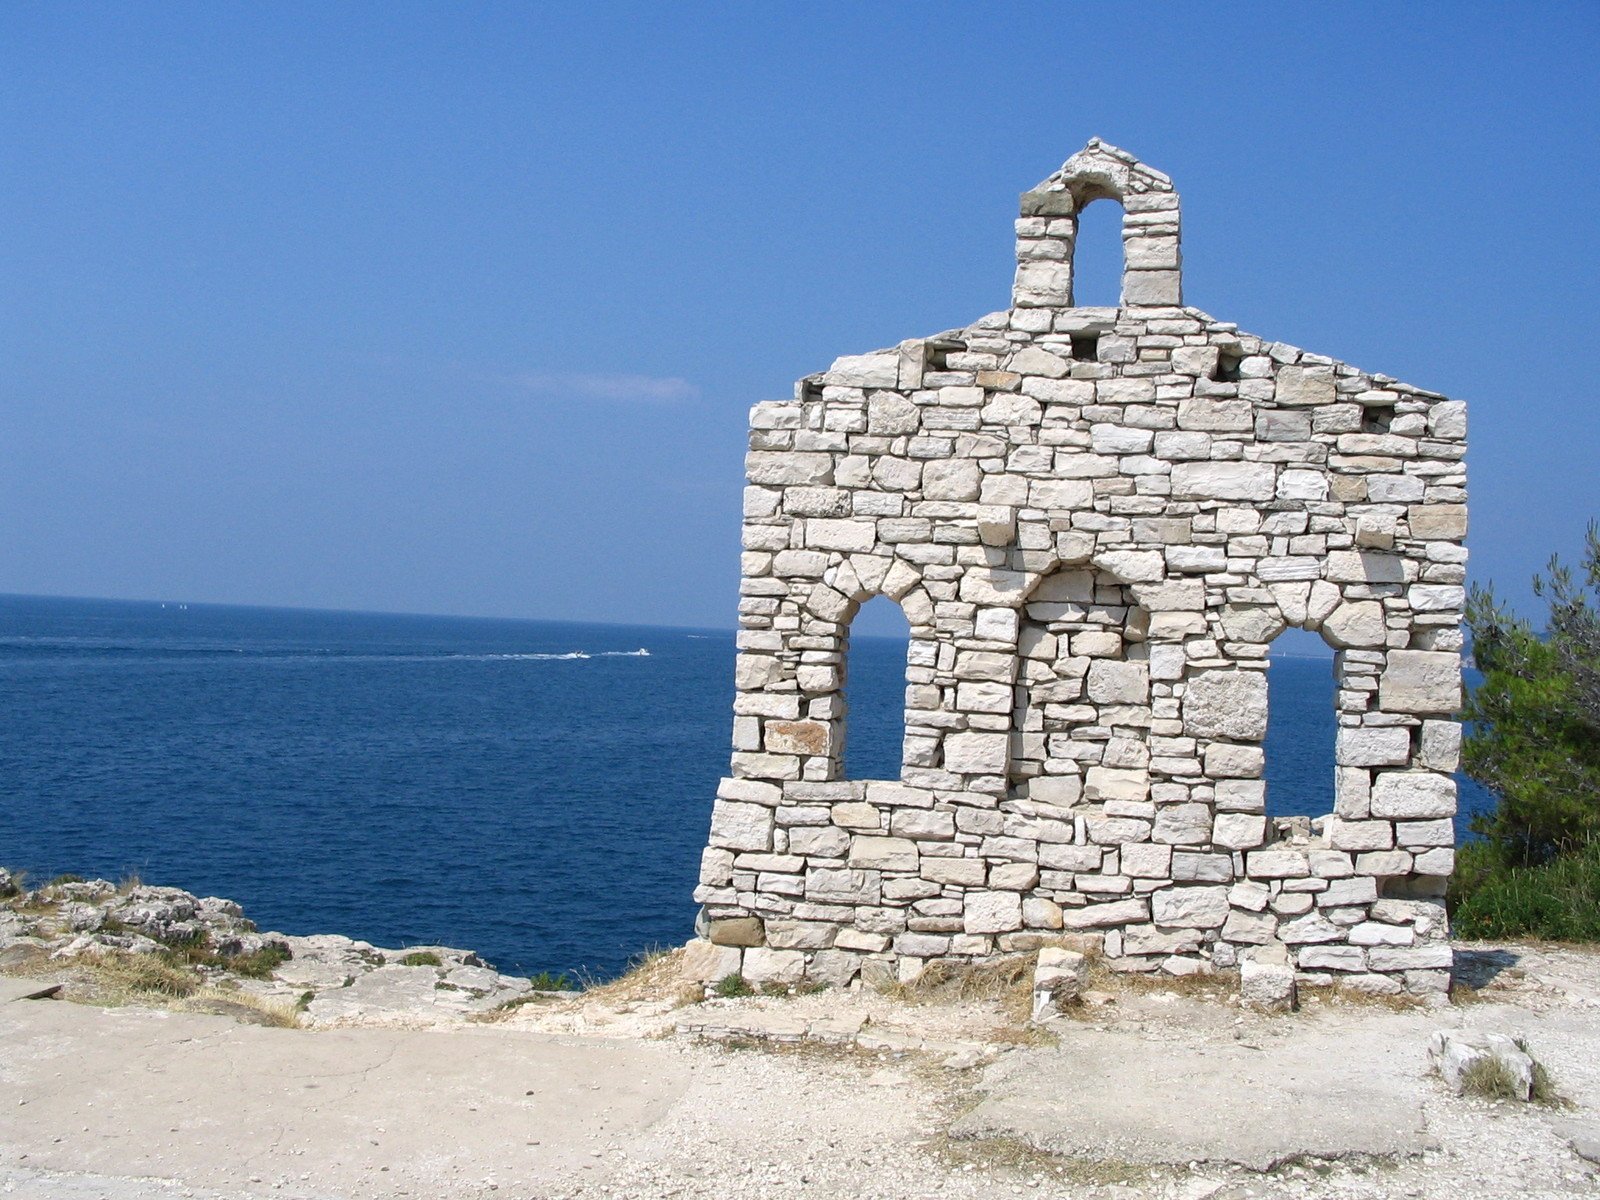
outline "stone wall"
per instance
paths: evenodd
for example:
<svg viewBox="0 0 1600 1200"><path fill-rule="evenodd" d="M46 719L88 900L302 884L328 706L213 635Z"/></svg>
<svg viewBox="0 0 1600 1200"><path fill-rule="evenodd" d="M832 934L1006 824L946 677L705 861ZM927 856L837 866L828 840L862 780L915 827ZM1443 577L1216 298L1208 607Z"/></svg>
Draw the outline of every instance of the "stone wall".
<svg viewBox="0 0 1600 1200"><path fill-rule="evenodd" d="M707 978L740 970L751 981L913 978L930 960L974 959L1032 947L1063 931L1098 933L1115 968L1183 973L1235 966L1243 956L1290 954L1303 979L1335 979L1375 991L1446 989L1451 959L1441 898L1453 861L1465 532L1464 405L1238 329L1181 303L1179 200L1168 178L1096 140L1022 200L1013 305L965 328L838 361L799 383L795 400L757 405L751 415L731 776L720 785L697 893L708 938L692 958ZM1269 821L1263 777L1269 644L1288 625L1319 631L1338 652L1336 808L1319 821ZM898 601L910 623L903 772L893 781L843 779L846 639L859 604L879 593ZM1123 306L1074 308L1071 263L1078 213L1101 198L1124 207Z"/></svg>

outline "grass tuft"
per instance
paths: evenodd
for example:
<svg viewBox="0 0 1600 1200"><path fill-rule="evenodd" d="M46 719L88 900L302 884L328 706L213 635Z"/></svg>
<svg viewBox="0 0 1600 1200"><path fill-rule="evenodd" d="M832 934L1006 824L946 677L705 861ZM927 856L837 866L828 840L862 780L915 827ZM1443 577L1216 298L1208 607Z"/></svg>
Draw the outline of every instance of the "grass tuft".
<svg viewBox="0 0 1600 1200"><path fill-rule="evenodd" d="M721 998L741 998L755 995L756 991L740 974L730 973L717 982L712 989L714 995Z"/></svg>
<svg viewBox="0 0 1600 1200"><path fill-rule="evenodd" d="M404 955L400 960L400 965L408 967L438 967L443 965L440 956L434 951L418 951Z"/></svg>
<svg viewBox="0 0 1600 1200"><path fill-rule="evenodd" d="M1515 1073L1498 1058L1491 1056L1475 1059L1463 1070L1461 1078L1463 1094L1489 1099L1522 1099L1519 1082Z"/></svg>

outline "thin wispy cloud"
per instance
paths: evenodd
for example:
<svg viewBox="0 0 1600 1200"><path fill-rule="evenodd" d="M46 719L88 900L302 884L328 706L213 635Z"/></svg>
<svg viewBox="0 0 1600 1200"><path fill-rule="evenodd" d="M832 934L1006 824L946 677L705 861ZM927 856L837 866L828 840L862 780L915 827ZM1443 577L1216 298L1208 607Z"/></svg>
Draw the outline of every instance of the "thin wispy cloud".
<svg viewBox="0 0 1600 1200"><path fill-rule="evenodd" d="M584 398L619 403L667 404L679 403L695 399L700 395L700 389L682 378L631 374L588 373L530 373L512 377L511 382L528 392L560 398Z"/></svg>

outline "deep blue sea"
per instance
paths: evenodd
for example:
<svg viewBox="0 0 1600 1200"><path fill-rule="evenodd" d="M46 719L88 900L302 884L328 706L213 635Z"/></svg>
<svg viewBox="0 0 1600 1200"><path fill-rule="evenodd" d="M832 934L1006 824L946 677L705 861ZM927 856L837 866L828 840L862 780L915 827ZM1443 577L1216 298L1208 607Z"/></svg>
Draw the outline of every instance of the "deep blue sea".
<svg viewBox="0 0 1600 1200"><path fill-rule="evenodd" d="M505 971L617 972L636 952L690 937L695 909L691 897L717 780L728 767L734 640L726 631L0 596L0 864L42 879L61 873L114 878L126 875L237 900L261 927L293 933L339 932L387 946L436 942L476 950ZM1332 675L1328 659L1275 658L1267 770L1274 811L1315 813L1332 807ZM892 778L898 771L904 644L893 639L855 638L851 653L849 772L855 778ZM1482 807L1487 797L1469 784L1463 808Z"/></svg>

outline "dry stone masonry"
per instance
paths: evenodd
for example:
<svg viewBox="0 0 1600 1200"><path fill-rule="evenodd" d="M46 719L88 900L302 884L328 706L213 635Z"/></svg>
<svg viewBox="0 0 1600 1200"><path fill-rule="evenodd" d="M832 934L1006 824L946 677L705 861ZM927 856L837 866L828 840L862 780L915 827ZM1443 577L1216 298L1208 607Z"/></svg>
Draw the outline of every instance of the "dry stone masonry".
<svg viewBox="0 0 1600 1200"><path fill-rule="evenodd" d="M705 939L691 947L691 967L707 980L738 971L753 983L911 979L933 960L977 960L1088 933L1118 970L1185 973L1287 961L1301 978L1381 991L1442 992L1452 963L1441 896L1453 865L1466 520L1464 404L1254 335L1182 304L1179 197L1167 177L1097 139L1022 199L1013 305L963 328L838 361L798 384L795 400L756 405L750 422L732 770L719 788L699 883ZM1269 645L1289 625L1318 631L1338 651L1335 810L1323 819L1268 820L1264 766ZM847 631L861 602L880 594L896 600L909 620L903 765L898 780L843 777ZM1079 213L1102 198L1122 205L1125 267L1120 308L1074 307L1072 261Z"/></svg>

